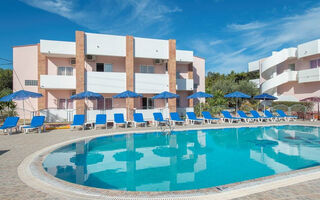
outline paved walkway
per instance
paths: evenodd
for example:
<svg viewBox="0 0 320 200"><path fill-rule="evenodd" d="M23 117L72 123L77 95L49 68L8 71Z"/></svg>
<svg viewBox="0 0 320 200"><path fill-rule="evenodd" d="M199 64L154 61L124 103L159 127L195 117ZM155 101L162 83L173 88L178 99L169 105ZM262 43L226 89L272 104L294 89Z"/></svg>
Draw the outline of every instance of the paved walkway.
<svg viewBox="0 0 320 200"><path fill-rule="evenodd" d="M17 172L17 168L23 159L30 154L47 146L61 142L86 136L102 134L104 133L119 132L123 131L124 129L94 130L80 131L58 130L48 132L41 134L32 133L27 135L23 134L18 134L9 136L7 135L0 135L0 198L1 200L30 199L45 199L49 200L58 199L58 198L36 190L25 185L19 178ZM264 199L283 200L310 200L308 199L316 200L320 200L320 179L312 181L306 182L299 184L260 193L237 199L238 200L260 200ZM219 124L219 126L225 126L230 124ZM144 128L138 128L138 130L143 130ZM216 125L212 125L209 127L218 126ZM306 124L311 122L302 122ZM153 128L146 128L152 130ZM136 130L132 128L131 130Z"/></svg>

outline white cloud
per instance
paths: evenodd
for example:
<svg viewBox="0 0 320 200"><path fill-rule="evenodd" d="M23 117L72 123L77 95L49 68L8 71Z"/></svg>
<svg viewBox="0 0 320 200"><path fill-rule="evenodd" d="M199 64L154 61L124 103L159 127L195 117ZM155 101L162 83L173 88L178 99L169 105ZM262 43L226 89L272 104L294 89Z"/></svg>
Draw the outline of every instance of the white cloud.
<svg viewBox="0 0 320 200"><path fill-rule="evenodd" d="M207 71L215 71L227 73L232 70L237 71L246 71L248 62L260 59L260 58L270 56L272 51L279 50L283 48L294 47L301 43L320 38L320 6L315 6L315 7L307 10L300 14L285 17L272 21L255 21L244 24L236 24L226 25L229 36L224 38L222 43L217 46L207 42L205 40L214 41L219 40L216 36L195 41L192 46L196 49L196 53L203 54L200 56L207 58Z"/></svg>
<svg viewBox="0 0 320 200"><path fill-rule="evenodd" d="M249 22L251 23L243 24L231 24L226 27L232 30L239 31L243 31L257 29L261 28L265 26L266 26L266 24L259 22Z"/></svg>
<svg viewBox="0 0 320 200"><path fill-rule="evenodd" d="M149 35L166 35L171 29L171 15L182 11L181 9L173 5L165 5L161 0L120 0L116 1L110 0L84 1L74 0L20 0L29 5L64 17L82 26L98 32L111 33L124 35L129 34L141 34L143 33Z"/></svg>

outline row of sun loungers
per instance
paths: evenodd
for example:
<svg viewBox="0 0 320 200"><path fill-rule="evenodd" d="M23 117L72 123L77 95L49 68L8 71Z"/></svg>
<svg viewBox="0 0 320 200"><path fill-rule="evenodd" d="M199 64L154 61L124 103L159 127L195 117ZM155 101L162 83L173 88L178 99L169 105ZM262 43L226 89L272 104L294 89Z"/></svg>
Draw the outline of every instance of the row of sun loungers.
<svg viewBox="0 0 320 200"><path fill-rule="evenodd" d="M177 112L170 112L170 119L164 119L162 113L153 113L153 124L156 126L165 125L169 124L174 126L177 124L185 125L186 123L191 124L198 124L209 123L209 124L220 121L225 122L233 123L238 122L246 122L244 123L257 122L271 121L273 122L282 120L285 121L293 120L297 119L297 116L292 116L286 115L284 111L280 110L277 110L278 115L273 115L270 111L266 110L264 112L264 116L261 116L256 110L251 110L250 112L252 116L248 116L244 111L239 110L237 113L239 117L232 116L230 112L226 111L221 112L223 116L222 118L218 118L214 117L207 111L202 111L202 118L198 118L194 112L186 112L187 116L186 120L181 119ZM30 125L20 126L26 133L30 130L37 129L40 134L42 127L44 131L44 126L45 116L34 116L31 121ZM4 123L0 128L0 130L8 130L10 135L12 133L12 129L17 129L18 128L17 124L20 117L7 117ZM121 113L115 113L114 116L113 127L115 128L121 125L127 128L129 123L124 119L124 115ZM73 123L70 126L70 128L74 128L79 127L85 130L85 115L74 115ZM134 113L132 123L134 127L141 126L147 126L148 122L144 120L142 113ZM97 114L94 128L101 127L107 127L107 114Z"/></svg>

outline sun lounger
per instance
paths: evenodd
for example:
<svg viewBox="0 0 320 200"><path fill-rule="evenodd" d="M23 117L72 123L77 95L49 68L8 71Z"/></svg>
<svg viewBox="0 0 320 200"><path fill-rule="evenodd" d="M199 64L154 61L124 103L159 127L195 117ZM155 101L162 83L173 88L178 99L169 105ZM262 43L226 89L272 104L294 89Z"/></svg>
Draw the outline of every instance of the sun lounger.
<svg viewBox="0 0 320 200"><path fill-rule="evenodd" d="M138 124L145 125L143 126L147 127L147 121L144 121L143 114L141 113L134 113L133 115L134 121L134 125L136 128Z"/></svg>
<svg viewBox="0 0 320 200"><path fill-rule="evenodd" d="M205 119L201 119L197 118L195 113L193 112L186 112L187 116L187 121L188 119L189 123L194 124L196 122L202 124L203 124L204 120Z"/></svg>
<svg viewBox="0 0 320 200"><path fill-rule="evenodd" d="M213 116L209 113L211 112L206 111L202 111L202 115L204 118L205 122L210 123L212 123L214 121L218 122L220 119L220 118L211 117Z"/></svg>
<svg viewBox="0 0 320 200"><path fill-rule="evenodd" d="M70 128L74 128L73 129L77 127L83 128L81 129L84 130L85 128L84 123L85 125L85 115L79 114L76 115L74 115L73 123L70 125Z"/></svg>
<svg viewBox="0 0 320 200"><path fill-rule="evenodd" d="M223 115L223 120L224 122L228 121L230 123L237 122L241 121L241 118L235 117L234 117L227 111L221 111L221 112Z"/></svg>
<svg viewBox="0 0 320 200"><path fill-rule="evenodd" d="M19 120L19 117L14 117L14 116L12 117L7 117L4 122L2 126L1 125L0 130L5 130L3 131L9 130L9 136L12 132L12 129L15 128L17 133L17 124Z"/></svg>
<svg viewBox="0 0 320 200"><path fill-rule="evenodd" d="M237 111L237 112L242 119L243 120L247 123L256 121L257 120L258 122L258 118L254 117L251 117L247 116L245 112L241 110Z"/></svg>
<svg viewBox="0 0 320 200"><path fill-rule="evenodd" d="M291 120L295 120L299 117L291 115L287 115L283 110L276 110L276 111L279 115L280 117L284 117L287 121Z"/></svg>
<svg viewBox="0 0 320 200"><path fill-rule="evenodd" d="M128 125L127 121L124 120L124 115L121 113L115 113L114 116L114 129L115 127L116 129L117 125L124 125L126 129Z"/></svg>
<svg viewBox="0 0 320 200"><path fill-rule="evenodd" d="M29 130L38 129L38 132L41 133L41 128L43 127L44 132L45 130L44 126L45 116L34 116L31 121L30 125L27 126L23 126L24 132L28 132Z"/></svg>
<svg viewBox="0 0 320 200"><path fill-rule="evenodd" d="M95 129L100 126L101 127L106 127L107 129L107 118L106 114L97 114L96 116Z"/></svg>
<svg viewBox="0 0 320 200"><path fill-rule="evenodd" d="M164 120L163 117L162 113L158 112L154 113L153 114L154 119L154 123L157 127L158 126L162 124L167 124L168 120Z"/></svg>
<svg viewBox="0 0 320 200"><path fill-rule="evenodd" d="M170 115L171 120L170 120L173 125L177 125L175 124L179 123L183 125L185 124L185 121L181 119L178 113L176 112L171 112Z"/></svg>
<svg viewBox="0 0 320 200"><path fill-rule="evenodd" d="M283 117L273 115L270 111L266 110L264 110L264 113L266 117L269 117L273 119L273 121L280 120L285 120L285 118Z"/></svg>
<svg viewBox="0 0 320 200"><path fill-rule="evenodd" d="M262 116L255 110L251 110L250 113L251 113L253 117L257 118L260 122L265 121L271 121L274 119L271 117Z"/></svg>

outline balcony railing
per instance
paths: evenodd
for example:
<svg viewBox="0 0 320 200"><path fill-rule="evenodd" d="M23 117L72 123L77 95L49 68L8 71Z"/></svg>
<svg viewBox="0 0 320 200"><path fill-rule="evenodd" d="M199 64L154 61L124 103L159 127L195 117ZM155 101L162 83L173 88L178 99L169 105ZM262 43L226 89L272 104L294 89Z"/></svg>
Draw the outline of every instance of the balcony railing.
<svg viewBox="0 0 320 200"><path fill-rule="evenodd" d="M74 76L69 76L51 75L40 75L40 87L46 89L76 89L76 77Z"/></svg>
<svg viewBox="0 0 320 200"><path fill-rule="evenodd" d="M268 92L267 91L277 87L284 84L288 82L295 81L297 81L297 76L298 72L296 71L294 71L288 70L266 81L261 84L261 89L262 93Z"/></svg>
<svg viewBox="0 0 320 200"><path fill-rule="evenodd" d="M122 72L86 72L86 86L88 91L90 91L100 93L120 93L126 90L126 73Z"/></svg>
<svg viewBox="0 0 320 200"><path fill-rule="evenodd" d="M194 84L193 79L176 79L177 89L177 90L192 91L194 88Z"/></svg>
<svg viewBox="0 0 320 200"><path fill-rule="evenodd" d="M147 93L151 94L160 93L164 91L169 91L169 79L168 74L160 74L140 73L135 73L135 91L138 93Z"/></svg>
<svg viewBox="0 0 320 200"><path fill-rule="evenodd" d="M320 68L314 68L312 69L308 69L299 71L298 74L298 82L300 83L315 82L320 81Z"/></svg>

